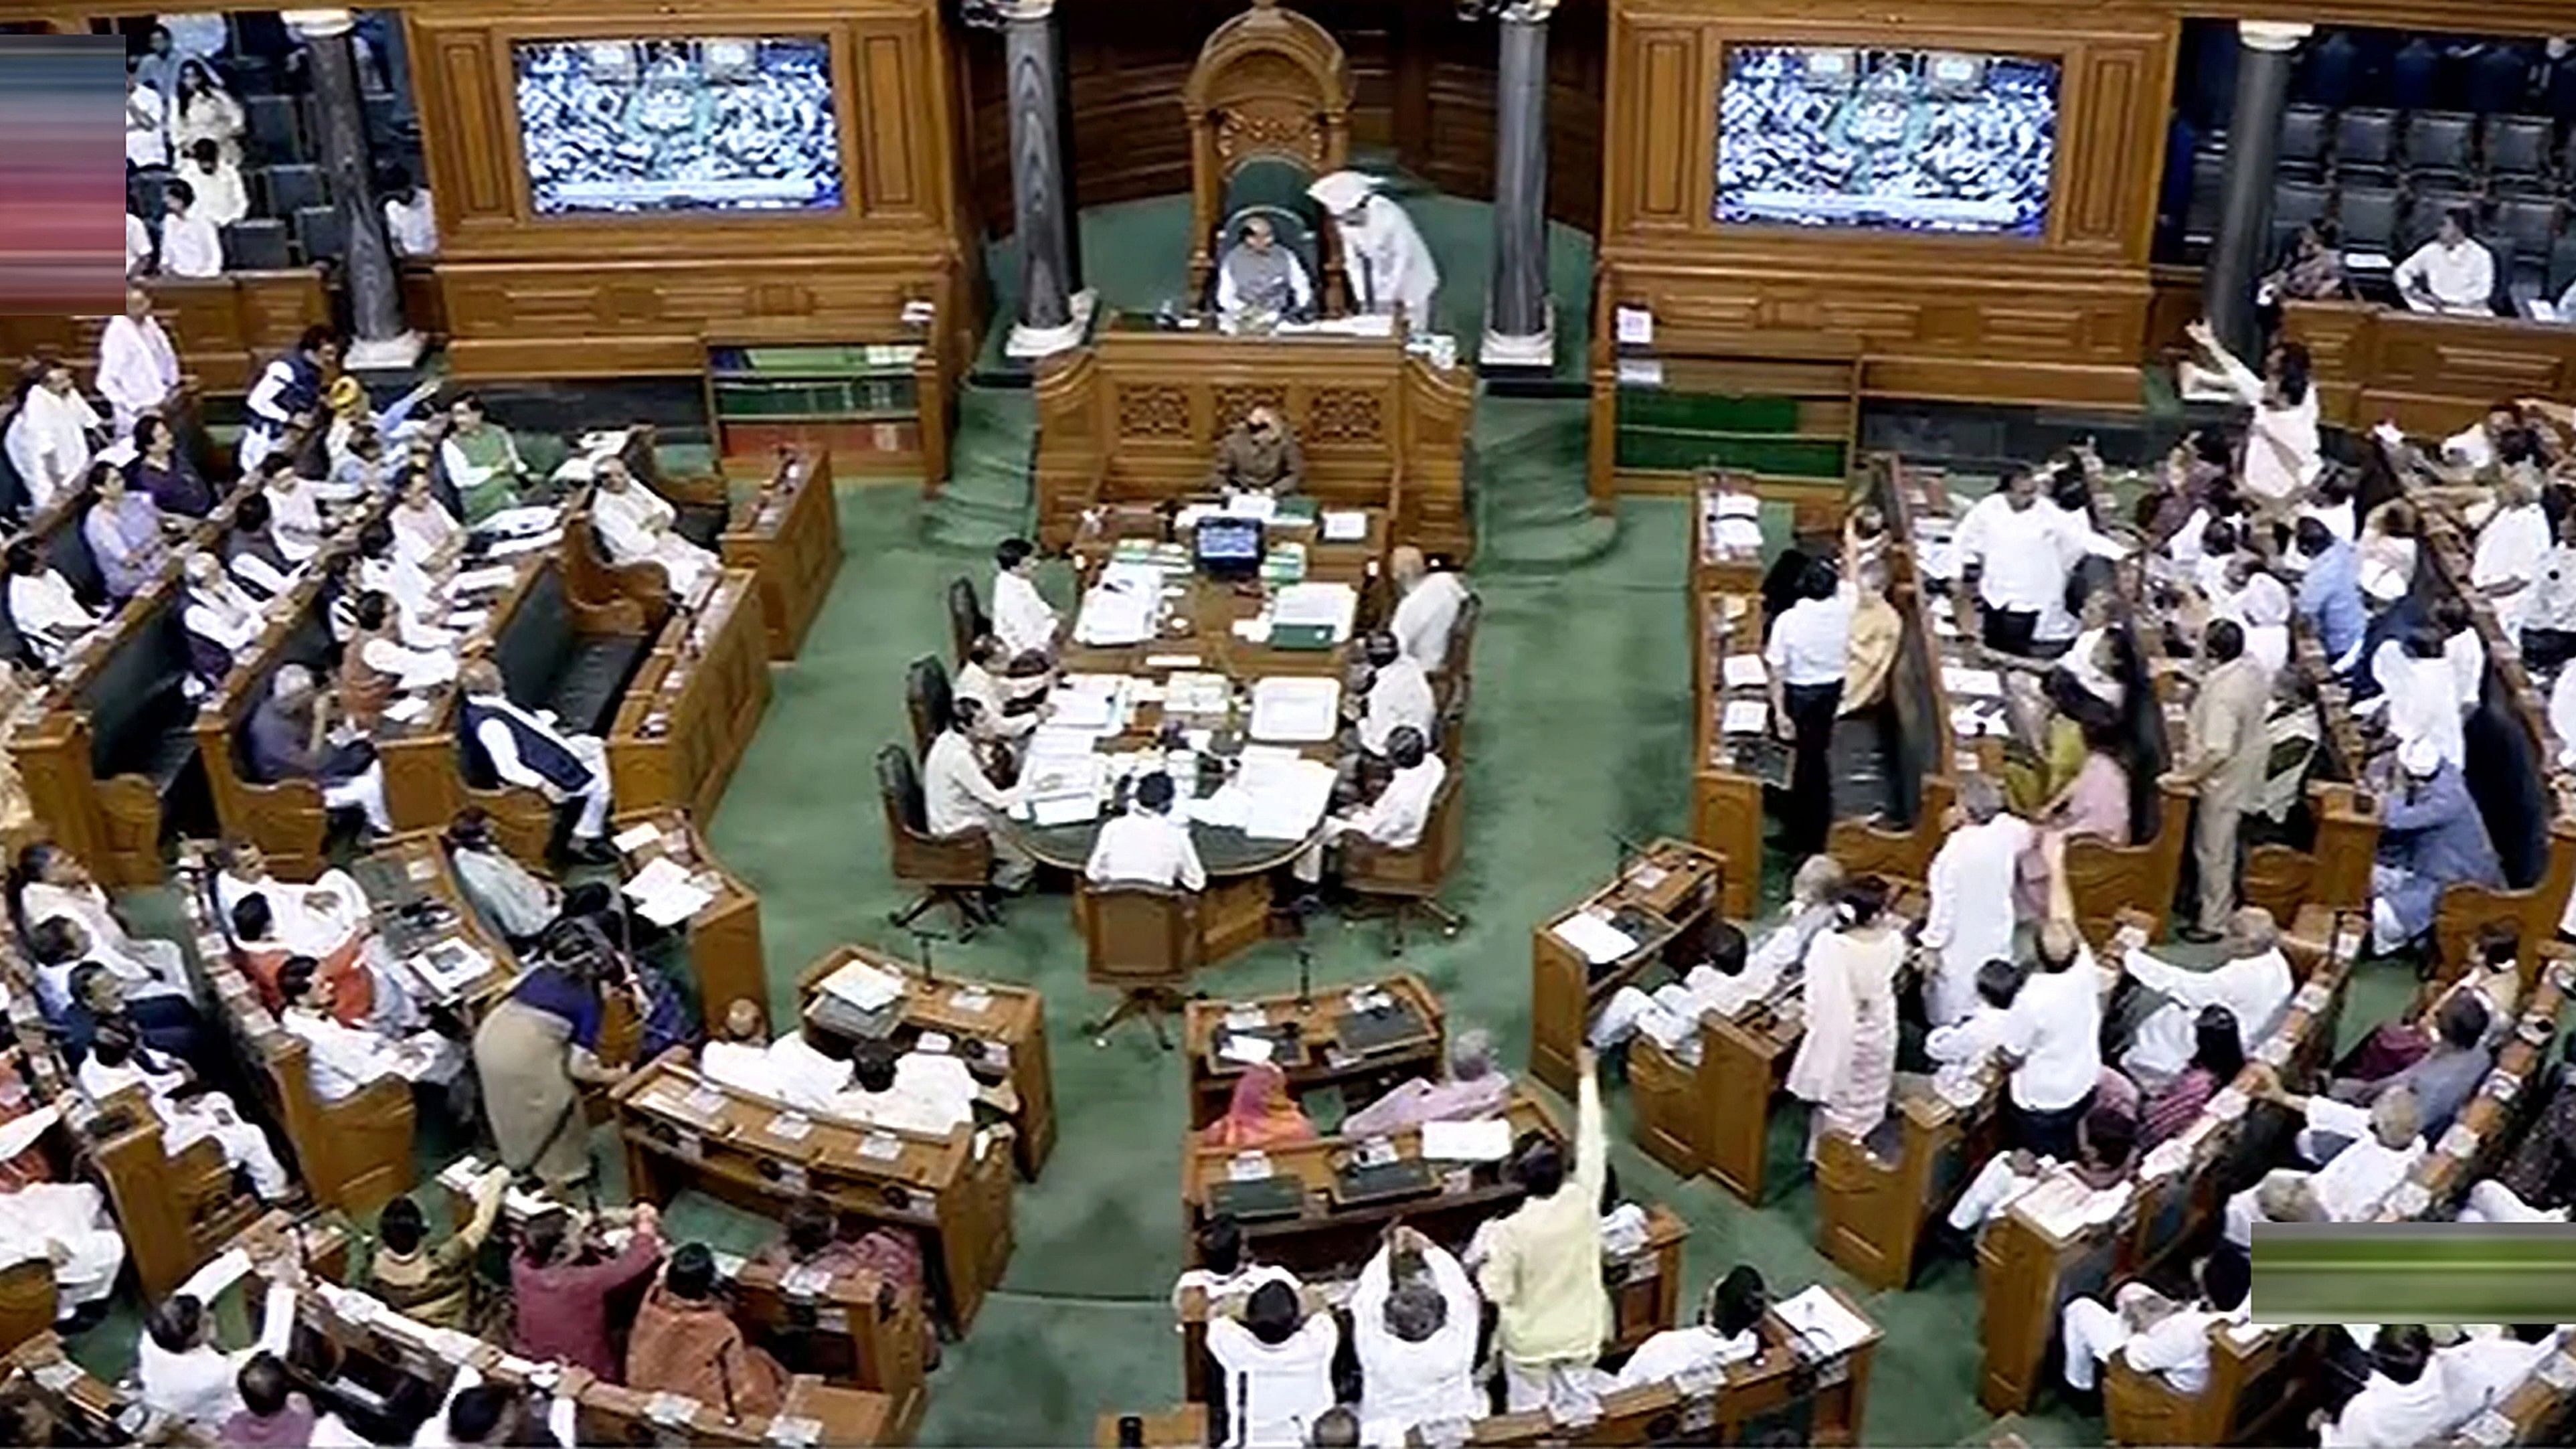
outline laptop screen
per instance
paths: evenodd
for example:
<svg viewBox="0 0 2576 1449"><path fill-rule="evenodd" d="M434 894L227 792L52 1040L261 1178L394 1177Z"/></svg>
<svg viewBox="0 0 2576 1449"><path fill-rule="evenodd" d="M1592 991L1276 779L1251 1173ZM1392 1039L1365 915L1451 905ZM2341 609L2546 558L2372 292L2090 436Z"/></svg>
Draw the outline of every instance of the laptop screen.
<svg viewBox="0 0 2576 1449"><path fill-rule="evenodd" d="M1200 520L1195 532L1195 554L1199 566L1214 571L1247 571L1257 566L1262 555L1264 531L1261 522L1253 519L1212 517Z"/></svg>

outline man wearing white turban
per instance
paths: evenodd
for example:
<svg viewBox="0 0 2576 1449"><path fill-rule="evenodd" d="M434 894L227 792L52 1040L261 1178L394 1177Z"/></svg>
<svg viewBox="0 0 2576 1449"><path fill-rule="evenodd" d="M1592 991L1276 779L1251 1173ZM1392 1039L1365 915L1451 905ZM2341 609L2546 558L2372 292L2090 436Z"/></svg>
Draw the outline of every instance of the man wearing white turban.
<svg viewBox="0 0 2576 1449"><path fill-rule="evenodd" d="M1401 206L1377 193L1378 179L1347 169L1327 175L1310 186L1308 194L1330 213L1338 229L1353 308L1364 313L1389 314L1401 303L1408 325L1418 333L1434 330L1433 301L1439 285L1438 269L1419 231Z"/></svg>

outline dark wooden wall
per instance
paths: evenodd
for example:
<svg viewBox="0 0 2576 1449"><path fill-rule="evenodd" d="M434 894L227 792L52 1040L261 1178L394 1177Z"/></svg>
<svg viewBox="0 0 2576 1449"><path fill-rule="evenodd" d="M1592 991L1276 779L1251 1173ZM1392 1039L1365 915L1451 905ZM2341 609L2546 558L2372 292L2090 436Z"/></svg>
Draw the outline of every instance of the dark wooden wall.
<svg viewBox="0 0 2576 1449"><path fill-rule="evenodd" d="M1296 0L1295 7L1330 30L1348 55L1356 92L1352 126L1354 146L1363 152L1393 151L1405 168L1456 194L1486 198L1492 193L1496 24L1460 20L1452 0ZM1210 30L1243 8L1242 0L1085 0L1057 8L1066 48L1072 118L1070 146L1077 198L1085 206L1190 191L1189 140L1179 93ZM1550 23L1550 212L1558 220L1590 232L1598 226L1607 0L1566 0ZM984 225L998 235L1012 228L1001 39L989 33L964 33L970 175Z"/></svg>

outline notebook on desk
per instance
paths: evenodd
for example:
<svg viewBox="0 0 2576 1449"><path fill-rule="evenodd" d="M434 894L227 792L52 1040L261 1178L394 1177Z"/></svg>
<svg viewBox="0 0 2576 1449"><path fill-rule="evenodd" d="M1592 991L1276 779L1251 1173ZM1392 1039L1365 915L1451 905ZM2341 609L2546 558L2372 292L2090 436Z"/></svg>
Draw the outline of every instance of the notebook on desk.
<svg viewBox="0 0 2576 1449"><path fill-rule="evenodd" d="M1372 1165L1346 1165L1336 1170L1331 1196L1337 1206L1363 1205L1432 1194L1440 1191L1440 1178L1428 1164L1418 1159L1398 1159Z"/></svg>
<svg viewBox="0 0 2576 1449"><path fill-rule="evenodd" d="M1423 1019L1410 1003L1399 1001L1363 1012L1345 1013L1339 1020L1337 1035L1340 1045L1352 1054L1366 1054L1426 1038L1430 1033Z"/></svg>
<svg viewBox="0 0 2576 1449"><path fill-rule="evenodd" d="M1209 1212L1228 1214L1239 1222L1256 1222L1301 1216L1304 1209L1304 1195L1301 1181L1294 1176L1282 1174L1248 1181L1229 1180L1211 1184L1207 1195Z"/></svg>
<svg viewBox="0 0 2576 1449"><path fill-rule="evenodd" d="M855 1039L881 1039L891 1034L902 1015L900 1001L874 1010L862 1009L846 999L833 993L823 992L816 995L808 1005L808 1014L817 1026L831 1033Z"/></svg>

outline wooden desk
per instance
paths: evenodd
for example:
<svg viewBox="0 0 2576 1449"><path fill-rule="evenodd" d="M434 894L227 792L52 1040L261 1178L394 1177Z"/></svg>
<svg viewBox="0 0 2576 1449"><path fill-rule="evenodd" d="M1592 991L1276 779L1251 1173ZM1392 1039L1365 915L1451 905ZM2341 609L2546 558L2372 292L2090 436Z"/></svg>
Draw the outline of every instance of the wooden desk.
<svg viewBox="0 0 2576 1449"><path fill-rule="evenodd" d="M2548 961L2517 1018L2515 1033L2506 1039L2479 1090L2410 1173L2406 1183L2382 1201L2375 1220L2399 1223L2450 1212L2513 1142L2535 1102L2545 1101L2554 1081L2554 1074L2534 1086L2556 1037L2567 998L2576 988L2576 949L2552 940L2542 945Z"/></svg>
<svg viewBox="0 0 2576 1449"><path fill-rule="evenodd" d="M674 1050L624 1080L612 1093L634 1197L665 1204L683 1188L695 1187L755 1212L781 1213L796 1200L813 1197L844 1213L921 1233L934 1306L955 1332L964 1333L1006 1266L1012 1245L1009 1128L959 1129L942 1139L798 1114L772 1101L706 1081Z"/></svg>
<svg viewBox="0 0 2576 1449"><path fill-rule="evenodd" d="M30 1393L86 1443L124 1443L130 1439L120 1419L130 1409L139 1408L139 1395L131 1398L118 1386L94 1376L73 1360L50 1325L11 1348L0 1362L0 1383L13 1391ZM170 1438L157 1441L189 1446L211 1444L211 1438L172 1424Z"/></svg>
<svg viewBox="0 0 2576 1449"><path fill-rule="evenodd" d="M1692 629L1693 738L1690 840L1728 861L1723 900L1724 914L1738 920L1754 917L1763 869L1765 824L1763 781L1738 766L1736 747L1721 728L1728 699L1761 699L1761 690L1741 687L1731 691L1724 684L1724 661L1730 654L1760 653L1763 638L1762 607L1758 593L1730 591L1691 595L1688 611Z"/></svg>
<svg viewBox="0 0 2576 1449"><path fill-rule="evenodd" d="M1704 927L1721 903L1721 896L1740 883L1730 857L1689 842L1665 839L1653 843L1616 878L1572 908L1538 924L1532 931L1532 1075L1570 1097L1576 1086L1575 1060L1594 1009L1654 961L1695 962L1705 945ZM1636 945L1627 955L1596 967L1555 935L1554 926L1587 910L1605 916L1631 912Z"/></svg>
<svg viewBox="0 0 2576 1449"><path fill-rule="evenodd" d="M1737 1017L1705 1016L1699 1029L1700 1060L1694 1064L1641 1035L1630 1045L1629 1062L1639 1147L1674 1171L1686 1176L1705 1171L1749 1204L1760 1205L1767 1173L1770 1103L1780 1090L1803 1033L1803 997L1795 996L1775 1007L1756 1002Z"/></svg>
<svg viewBox="0 0 2576 1449"><path fill-rule="evenodd" d="M1694 602L1719 594L1758 595L1765 570L1759 545L1749 548L1729 544L1720 537L1720 522L1729 515L1723 510L1740 509L1749 501L1755 512L1739 515L1758 526L1760 501L1756 480L1749 473L1712 469L1699 473L1693 482L1694 521L1691 593Z"/></svg>
<svg viewBox="0 0 2576 1449"><path fill-rule="evenodd" d="M842 560L842 543L829 452L817 451L811 458L789 451L753 494L736 504L718 546L727 569L751 569L755 575L769 659L793 660L828 594Z"/></svg>
<svg viewBox="0 0 2576 1449"><path fill-rule="evenodd" d="M1831 1133L1818 1139L1815 1168L1819 1249L1872 1292L1902 1289L1912 1282L1918 1248L1931 1217L1944 1211L1967 1181L1970 1170L1992 1156L2001 1073L1996 1073L1983 1103L1965 1110L1931 1092L1901 1094L1891 1105L1896 1128L1894 1157L1881 1157L1869 1144Z"/></svg>
<svg viewBox="0 0 2576 1449"><path fill-rule="evenodd" d="M2480 419L2494 399L2536 396L2562 398L2576 392L2576 329L2512 318L2439 315L2355 301L2292 301L2283 304L2282 332L2309 345L2323 420L2361 431L2389 418L2410 435L2445 436Z"/></svg>
<svg viewBox="0 0 2576 1449"><path fill-rule="evenodd" d="M1163 500L1205 490L1217 441L1256 404L1277 407L1300 442L1305 461L1304 491L1333 506L1381 507L1393 518L1393 538L1465 561L1475 545L1463 495L1463 459L1474 378L1464 368L1442 369L1407 353L1402 339L1325 336L1229 337L1210 331L1156 331L1148 320L1111 315L1096 326L1094 345L1050 359L1039 376L1037 486L1042 541L1059 548L1074 536L1084 510L1105 503Z"/></svg>
<svg viewBox="0 0 2576 1449"><path fill-rule="evenodd" d="M799 977L798 994L807 1038L826 1051L844 1056L860 1037L885 1037L907 1050L924 1031L948 1035L964 1053L988 1062L998 1053L1019 1106L1011 1121L1022 1175L1034 1179L1053 1148L1057 1132L1043 994L1029 987L953 977L924 981L911 963L860 946L844 946L826 955ZM870 1014L822 991L823 983L852 961L864 961L902 979L905 993L899 1009Z"/></svg>
<svg viewBox="0 0 2576 1449"><path fill-rule="evenodd" d="M701 818L711 818L764 713L771 692L767 652L754 576L749 570L728 570L694 609L675 609L621 703L607 745L615 799L620 812L678 806Z"/></svg>
<svg viewBox="0 0 2576 1449"><path fill-rule="evenodd" d="M1399 1219L1454 1250L1462 1250L1479 1223L1510 1210L1522 1198L1521 1190L1500 1175L1501 1164L1433 1164L1438 1191L1427 1195L1372 1200L1337 1205L1337 1167L1363 1145L1356 1138L1319 1138L1262 1152L1271 1177L1284 1177L1295 1183L1300 1199L1295 1215L1269 1218L1242 1217L1243 1236L1257 1259L1292 1269L1302 1277L1351 1275L1373 1254L1386 1225ZM1239 1154L1229 1149L1200 1146L1194 1133L1184 1148L1182 1194L1183 1224L1194 1227L1208 1214L1226 1208L1224 1185L1232 1181ZM1547 1107L1525 1090L1516 1087L1507 1115L1515 1136L1537 1130L1562 1140L1565 1134ZM1419 1127L1403 1129L1385 1139L1399 1160L1421 1160Z"/></svg>
<svg viewBox="0 0 2576 1449"><path fill-rule="evenodd" d="M1348 1112L1355 1113L1407 1078L1445 1079L1446 1024L1438 999L1418 977L1409 973L1321 990L1303 1007L1292 992L1238 1002L1190 1001L1184 1013L1184 1048L1188 1061L1190 1127L1200 1129L1223 1115L1244 1072L1242 1064L1218 1055L1224 1040L1240 1030L1271 1038L1277 1048L1271 1060L1285 1070L1292 1095L1339 1087ZM1356 1048L1345 1042L1345 1025L1374 1032L1369 1042ZM1356 1011L1353 1003L1365 992L1370 1004Z"/></svg>
<svg viewBox="0 0 2576 1449"><path fill-rule="evenodd" d="M697 984L701 1014L710 1030L721 1024L734 1001L747 1000L756 1007L766 1030L769 1014L759 896L714 856L690 815L678 809L665 807L636 815L620 814L616 839L633 839L637 832L650 831L651 837L619 850L628 879L660 858L690 871L701 888L713 890L715 898L682 924L690 967Z"/></svg>

